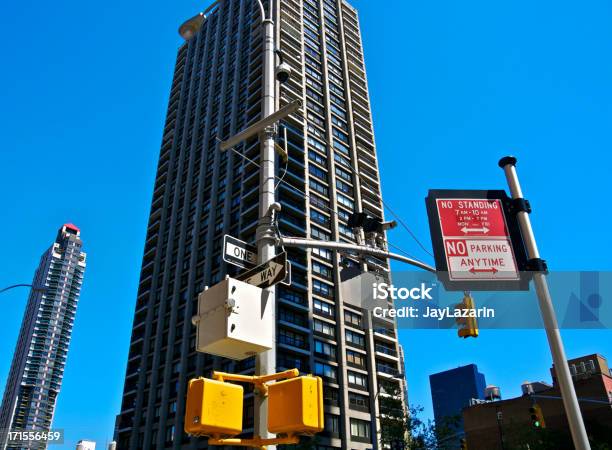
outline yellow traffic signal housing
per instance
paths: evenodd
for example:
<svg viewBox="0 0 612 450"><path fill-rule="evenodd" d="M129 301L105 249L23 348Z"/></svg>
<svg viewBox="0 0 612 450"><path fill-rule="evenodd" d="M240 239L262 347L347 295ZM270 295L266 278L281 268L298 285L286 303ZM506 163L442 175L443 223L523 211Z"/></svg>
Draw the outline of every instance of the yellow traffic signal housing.
<svg viewBox="0 0 612 450"><path fill-rule="evenodd" d="M479 333L477 321L476 317L464 317L460 316L455 318L456 323L461 327L458 330L458 336L463 338L472 337L478 337ZM465 312L475 314L475 306L472 297L466 293L461 303L457 304L455 310L462 314Z"/></svg>
<svg viewBox="0 0 612 450"><path fill-rule="evenodd" d="M268 429L270 433L299 434L314 434L322 431L324 427L323 410L323 390L321 377L302 376L295 378L289 379L268 385Z"/></svg>
<svg viewBox="0 0 612 450"><path fill-rule="evenodd" d="M531 418L532 425L537 428L546 428L543 413L541 407L536 403L531 406L529 410Z"/></svg>
<svg viewBox="0 0 612 450"><path fill-rule="evenodd" d="M238 385L204 378L190 379L187 394L185 421L185 432L194 435L231 437L240 434L242 430L243 404L243 387Z"/></svg>

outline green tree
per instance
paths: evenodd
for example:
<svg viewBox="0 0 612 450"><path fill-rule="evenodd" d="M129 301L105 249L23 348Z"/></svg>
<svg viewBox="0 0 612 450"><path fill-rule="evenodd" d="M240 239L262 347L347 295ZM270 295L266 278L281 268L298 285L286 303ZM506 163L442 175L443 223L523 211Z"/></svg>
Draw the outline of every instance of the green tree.
<svg viewBox="0 0 612 450"><path fill-rule="evenodd" d="M422 420L420 416L424 408L417 406L405 408L402 400L403 394L398 384L391 382L381 383L380 389L385 395L379 396L379 419L381 430L379 440L381 447L390 447L394 449L419 450L439 450L438 442L442 442L454 436L460 421L460 416L449 418L442 423L438 424L431 420Z"/></svg>

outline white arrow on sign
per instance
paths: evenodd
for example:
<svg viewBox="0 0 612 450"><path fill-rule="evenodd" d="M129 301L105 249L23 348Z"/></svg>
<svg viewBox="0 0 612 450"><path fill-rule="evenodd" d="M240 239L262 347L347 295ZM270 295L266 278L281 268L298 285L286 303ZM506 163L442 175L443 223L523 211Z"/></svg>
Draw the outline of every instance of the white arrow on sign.
<svg viewBox="0 0 612 450"><path fill-rule="evenodd" d="M241 274L237 276L238 280L257 286L261 288L266 288L284 280L287 274L287 268L288 264L286 252L283 252L270 260Z"/></svg>
<svg viewBox="0 0 612 450"><path fill-rule="evenodd" d="M285 266L274 262L271 262L266 265L268 266L243 281L247 283L258 286L269 283L270 281L275 279L283 270Z"/></svg>
<svg viewBox="0 0 612 450"><path fill-rule="evenodd" d="M479 228L472 228L464 227L460 230L465 234L467 234L473 232L479 232L485 234L486 234L489 232L489 228L485 227Z"/></svg>

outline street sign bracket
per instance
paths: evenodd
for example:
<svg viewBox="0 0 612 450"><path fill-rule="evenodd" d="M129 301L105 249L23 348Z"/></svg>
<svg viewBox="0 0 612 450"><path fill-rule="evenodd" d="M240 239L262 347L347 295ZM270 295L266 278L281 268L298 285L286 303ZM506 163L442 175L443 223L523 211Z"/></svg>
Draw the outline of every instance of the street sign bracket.
<svg viewBox="0 0 612 450"><path fill-rule="evenodd" d="M529 200L522 198L515 199L511 199L510 202L509 212L514 215L518 214L520 212L525 212L530 214L532 210Z"/></svg>
<svg viewBox="0 0 612 450"><path fill-rule="evenodd" d="M547 264L545 260L540 258L533 258L528 260L527 259L525 269L530 272L542 272L547 274L548 273L548 269Z"/></svg>

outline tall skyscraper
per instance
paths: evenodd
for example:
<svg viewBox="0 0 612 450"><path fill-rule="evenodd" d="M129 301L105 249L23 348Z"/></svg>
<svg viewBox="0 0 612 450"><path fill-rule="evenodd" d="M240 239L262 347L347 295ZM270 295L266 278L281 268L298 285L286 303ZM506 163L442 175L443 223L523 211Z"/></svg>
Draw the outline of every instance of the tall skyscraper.
<svg viewBox="0 0 612 450"><path fill-rule="evenodd" d="M219 143L260 119L262 94L262 40L260 11L256 0L221 0L203 17L198 31L179 48L170 95L150 213L128 359L122 405L114 433L119 449L205 449L207 440L187 437L183 431L186 386L190 377L209 376L214 369L237 373L254 373L254 359L237 362L195 353L195 330L190 320L197 311L197 297L206 285L214 285L227 274L234 275L240 270L222 260L222 242L224 233L253 243L258 222L258 203L260 143L257 137L246 141L232 151L219 152ZM280 147L288 146L288 158L277 160L277 201L283 206L277 224L282 235L357 242L347 222L354 210L383 217L379 176L357 11L344 0L265 0L266 9L272 8L278 50L283 61L293 68L291 80L277 88L278 107L300 98L305 108L282 122L277 136ZM404 386L394 322L381 319L373 324L364 312L340 296L341 256L335 251L286 248L293 269L291 286L277 286L277 371L292 368L324 377L325 430L317 439L322 448L362 449L379 447L379 399L389 395L389 386L403 398ZM244 433L249 436L253 428L253 397L247 393L244 411ZM372 257L355 262L362 270L386 268L389 262Z"/></svg>
<svg viewBox="0 0 612 450"><path fill-rule="evenodd" d="M86 255L83 251L79 228L71 224L65 224L59 229L56 240L42 256L32 284L34 286L31 291L22 323L0 410L0 429L15 431L48 431L51 427L58 394L60 390L79 297L86 265ZM0 449L5 449L6 441L0 442ZM32 448L39 448L34 443Z"/></svg>

